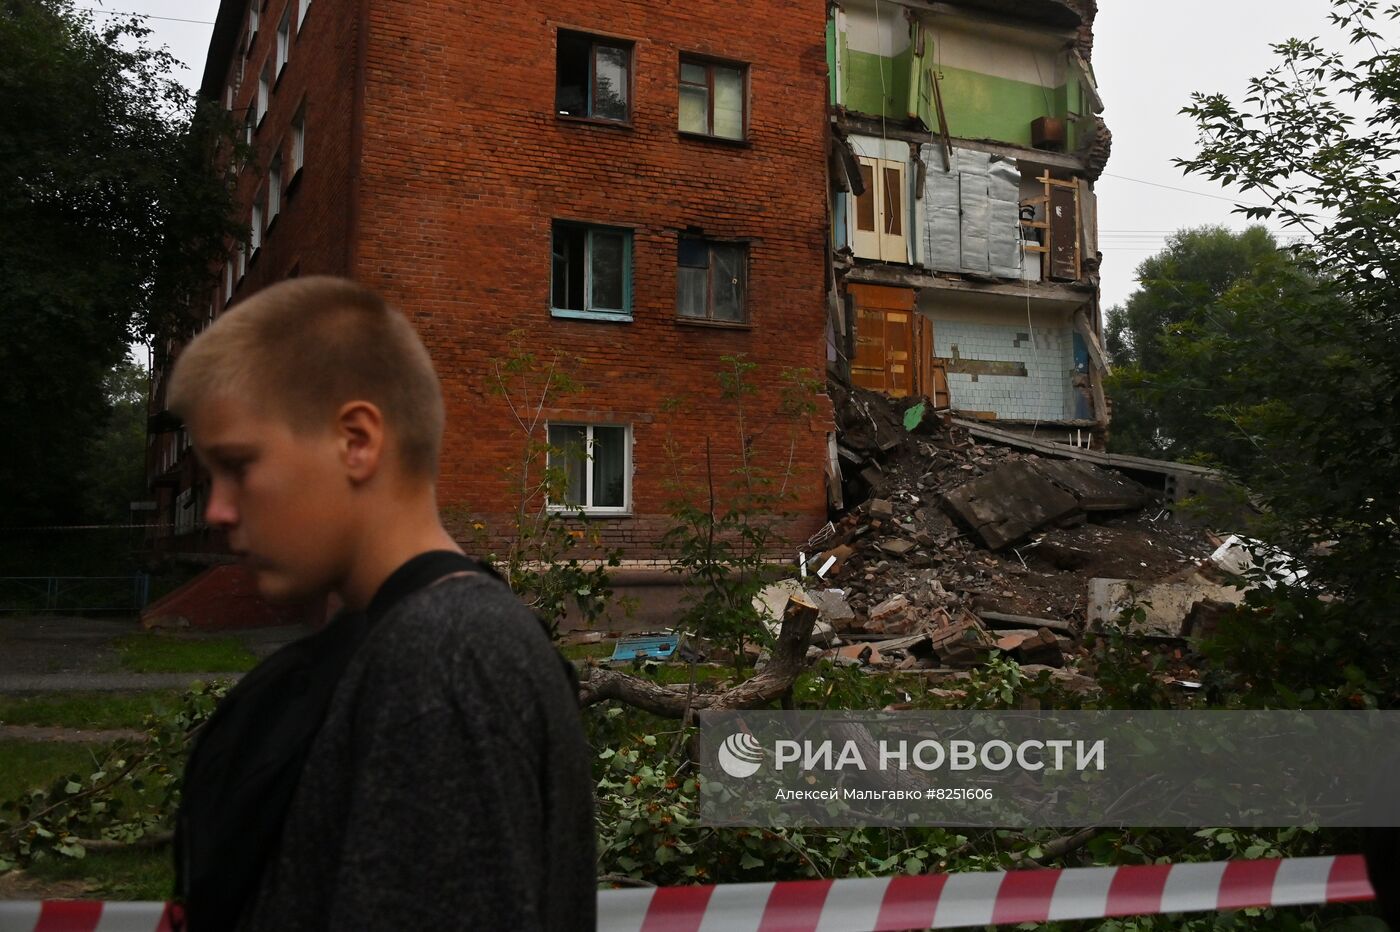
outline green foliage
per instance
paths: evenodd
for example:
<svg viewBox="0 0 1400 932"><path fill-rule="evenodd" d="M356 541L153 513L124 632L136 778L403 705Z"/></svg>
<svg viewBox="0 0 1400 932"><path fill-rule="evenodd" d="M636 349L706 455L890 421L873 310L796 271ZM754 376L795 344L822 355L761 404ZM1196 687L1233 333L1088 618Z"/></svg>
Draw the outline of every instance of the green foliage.
<svg viewBox="0 0 1400 932"><path fill-rule="evenodd" d="M191 96L173 77L174 57L145 43L149 32L136 17L98 24L67 0L7 3L0 12L0 161L7 167L0 179L0 318L6 326L0 344L0 428L8 451L0 461L0 526L81 523L92 504L84 492L84 478L104 469L102 444L93 444L110 412L103 385L135 339L164 339L188 327L190 306L207 304L209 267L223 258L226 239L243 235L231 221L230 192L211 167L210 153L232 130L216 103L198 112Z"/></svg>
<svg viewBox="0 0 1400 932"><path fill-rule="evenodd" d="M1215 446L1202 449L1233 471L1267 512L1251 534L1293 553L1311 570L1306 584L1281 583L1271 595L1260 594L1239 618L1225 651L1244 664L1252 690L1273 681L1300 698L1309 687L1349 703L1352 687L1388 706L1400 700L1400 619L1400 439L1395 413L1400 407L1400 201L1393 168L1400 156L1400 51L1375 29L1378 19L1400 17L1400 6L1334 0L1328 19L1348 38L1349 51L1336 51L1317 38L1274 44L1278 65L1252 81L1238 103L1221 94L1196 94L1184 111L1199 127L1199 154L1178 162L1187 172L1236 186L1264 205L1236 208L1249 219L1276 221L1306 238L1287 260L1257 254L1249 274L1157 336L1158 364L1143 395L1156 411L1180 410L1183 398L1199 407L1203 429L1223 432ZM1241 645L1278 639L1299 658L1251 665ZM1324 670L1317 682L1306 672L1309 663ZM1256 634L1241 639L1240 625L1254 625Z"/></svg>
<svg viewBox="0 0 1400 932"><path fill-rule="evenodd" d="M132 522L131 502L148 498L145 473L147 441L146 429L149 376L145 365L127 357L107 372L103 393L109 413L92 443L94 469L83 478L88 500L87 511L95 521L118 524Z"/></svg>
<svg viewBox="0 0 1400 932"><path fill-rule="evenodd" d="M566 498L568 475L562 461L570 455L591 456L591 451L576 451L549 444L546 411L584 389L573 373L584 361L556 350L546 356L535 353L530 333L520 330L510 332L510 353L491 362L491 391L506 402L518 432L520 458L505 469L514 504L510 542L504 554L490 554L490 559L521 598L555 630L572 605L588 626L605 618L615 602L607 568L621 565L621 548L604 549L600 533L589 528L581 510L560 505ZM578 551L587 549L603 555L589 566ZM477 522L473 530L485 534L485 526Z"/></svg>
<svg viewBox="0 0 1400 932"><path fill-rule="evenodd" d="M1107 311L1105 340L1115 370L1107 386L1114 402L1111 443L1116 452L1183 460L1207 460L1233 467L1247 465L1256 451L1229 420L1218 412L1217 374L1229 345L1251 324L1250 306L1258 301L1273 301L1279 292L1302 293L1308 286L1297 265L1262 226L1254 226L1240 233L1217 226L1183 230L1170 237L1164 250L1138 265L1139 288L1122 304Z"/></svg>
<svg viewBox="0 0 1400 932"><path fill-rule="evenodd" d="M786 369L780 375L781 417L790 430L786 463L764 463L755 440L772 425L752 425L745 401L760 390L756 380L757 364L740 354L721 357L725 367L718 374L721 401L733 404L735 413L733 446L720 449L719 455L731 465L722 473L716 463L716 439L705 434L703 469L687 463L683 448L673 435L668 435L664 447L671 469L668 509L673 524L661 540L673 559L672 570L686 578L685 609L677 628L720 644L733 653L736 669L743 661L745 643L771 644L772 636L752 601L772 577L770 562L785 543L778 528L794 496L788 485L794 471L793 459L800 419L811 413L819 386L806 371ZM681 399L671 399L666 406L672 411L686 403Z"/></svg>
<svg viewBox="0 0 1400 932"><path fill-rule="evenodd" d="M133 842L170 828L177 805L189 736L211 713L228 688L225 684L200 685L186 693L176 711L147 719L144 741L119 741L93 755L88 765L63 774L44 786L0 800L0 872L42 858L84 858L83 839L98 839Z"/></svg>

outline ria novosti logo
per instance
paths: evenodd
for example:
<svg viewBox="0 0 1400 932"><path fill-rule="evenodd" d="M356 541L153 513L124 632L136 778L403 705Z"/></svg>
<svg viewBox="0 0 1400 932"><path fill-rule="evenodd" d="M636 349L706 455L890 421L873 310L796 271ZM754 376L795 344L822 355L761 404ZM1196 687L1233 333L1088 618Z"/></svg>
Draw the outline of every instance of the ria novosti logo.
<svg viewBox="0 0 1400 932"><path fill-rule="evenodd" d="M736 732L723 741L717 752L718 761L722 770L730 777L739 778L750 777L759 770L763 759L762 747L757 738L750 734L742 732Z"/></svg>

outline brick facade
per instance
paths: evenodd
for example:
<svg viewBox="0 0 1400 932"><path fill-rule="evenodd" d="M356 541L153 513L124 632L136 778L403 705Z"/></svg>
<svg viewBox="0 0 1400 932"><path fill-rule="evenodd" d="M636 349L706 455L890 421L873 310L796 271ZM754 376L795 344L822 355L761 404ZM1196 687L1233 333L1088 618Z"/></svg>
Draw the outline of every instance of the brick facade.
<svg viewBox="0 0 1400 932"><path fill-rule="evenodd" d="M768 1L746 4L699 2L672 7L625 0L459 6L424 0L391 4L313 0L292 36L288 61L254 137L256 156L237 189L245 214L263 190L274 151L287 160L293 117L304 106L307 165L283 196L282 208L234 295L233 302L291 274L347 274L381 292L415 322L440 371L449 414L439 488L444 511L465 527L483 521L491 549L503 545L515 499L503 469L519 459L526 439L504 401L492 391L491 364L512 352L514 332L541 358L560 350L576 357L581 392L549 401L543 417L568 422L630 425L632 435L631 515L586 521L636 558L654 555L665 513L668 438L691 468L704 462L708 437L721 483L740 450L737 409L719 396L723 357L742 353L757 364L744 418L751 457L777 471L791 463L795 537L804 537L825 519L824 463L832 413L824 395L812 394L817 413L797 420L781 414L782 372L793 368L819 379L825 368L826 152L824 9ZM631 229L631 322L565 319L551 315L551 222L566 219ZM631 47L631 118L626 124L590 122L555 115L556 43L561 29L620 39ZM677 242L681 232L747 243L747 327L702 325L677 319ZM748 66L748 133L740 144L678 133L678 72L681 53ZM248 14L244 0L224 0L203 91L222 100ZM277 25L289 0L267 0L234 109L255 105L262 61L277 50Z"/></svg>

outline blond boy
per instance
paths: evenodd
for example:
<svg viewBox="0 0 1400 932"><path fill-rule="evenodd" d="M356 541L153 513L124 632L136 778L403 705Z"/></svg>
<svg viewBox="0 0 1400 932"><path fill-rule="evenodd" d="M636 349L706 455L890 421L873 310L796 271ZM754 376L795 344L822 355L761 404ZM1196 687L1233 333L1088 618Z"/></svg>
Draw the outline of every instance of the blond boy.
<svg viewBox="0 0 1400 932"><path fill-rule="evenodd" d="M233 688L197 741L187 768L176 834L177 891L191 929L592 929L595 897L590 759L568 670L536 620L489 570L466 557L440 523L434 486L444 417L440 389L427 352L408 321L371 292L347 280L313 276L273 285L230 310L182 351L168 386L169 407L184 418L210 481L206 520L227 533L228 548L249 568L263 597L282 602L336 593L346 608L321 630L270 657Z"/></svg>

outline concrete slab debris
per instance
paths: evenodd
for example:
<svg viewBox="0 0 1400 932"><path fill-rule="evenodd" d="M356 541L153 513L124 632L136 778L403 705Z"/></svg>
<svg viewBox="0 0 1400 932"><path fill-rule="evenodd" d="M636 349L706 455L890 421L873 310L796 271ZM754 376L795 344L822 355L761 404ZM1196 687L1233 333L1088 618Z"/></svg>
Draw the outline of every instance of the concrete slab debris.
<svg viewBox="0 0 1400 932"><path fill-rule="evenodd" d="M967 525L974 535L989 549L998 550L1024 539L1038 529L1076 512L1079 507L1078 500L1043 475L1027 459L1010 462L982 477L963 484L945 494L943 500L945 508Z"/></svg>
<svg viewBox="0 0 1400 932"><path fill-rule="evenodd" d="M1184 629L1186 620L1198 603L1209 601L1237 604L1243 600L1244 591L1198 578L1185 581L1156 583L1133 580L1096 578L1089 580L1088 589L1089 604L1088 619L1090 626L1099 628L1108 623L1119 624L1128 609L1141 609L1143 618L1129 620L1125 629L1134 634L1177 638L1186 636Z"/></svg>

